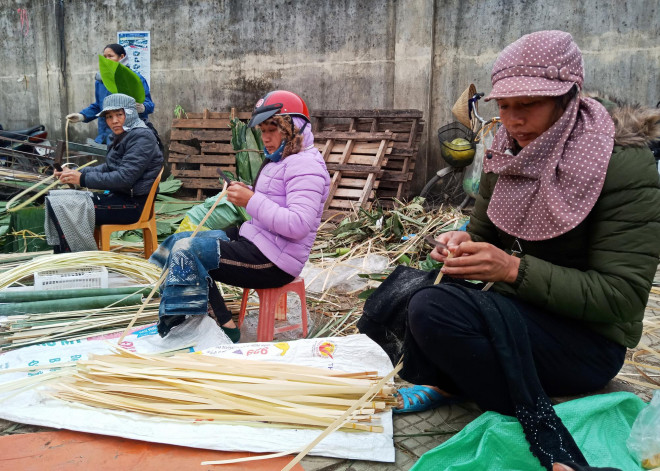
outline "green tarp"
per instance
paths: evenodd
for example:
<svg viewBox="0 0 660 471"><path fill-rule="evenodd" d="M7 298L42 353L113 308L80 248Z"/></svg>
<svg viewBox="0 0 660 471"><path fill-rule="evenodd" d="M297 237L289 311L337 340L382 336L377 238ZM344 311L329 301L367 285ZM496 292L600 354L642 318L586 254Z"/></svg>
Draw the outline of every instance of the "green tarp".
<svg viewBox="0 0 660 471"><path fill-rule="evenodd" d="M225 196L218 204L203 226L212 230L225 230L230 227L237 226L250 219L245 208L234 205L228 201ZM198 225L216 201L220 194L218 194L205 200L205 202L190 209L186 214L190 221L194 226Z"/></svg>
<svg viewBox="0 0 660 471"><path fill-rule="evenodd" d="M0 251L4 253L11 253L30 252L48 250L51 248L46 242L44 233L45 211L44 207L27 207L9 214L9 222L7 233L4 237L0 237Z"/></svg>
<svg viewBox="0 0 660 471"><path fill-rule="evenodd" d="M509 471L544 471L539 462L531 453L519 422L516 418L491 412L486 412L469 424L459 433L446 442L423 455L411 471L441 470L446 471L504 470ZM641 471L641 467L627 449L626 444L633 423L638 413L647 405L633 393L617 392L578 399L557 405L555 410L573 436L591 466L619 468L624 471Z"/></svg>

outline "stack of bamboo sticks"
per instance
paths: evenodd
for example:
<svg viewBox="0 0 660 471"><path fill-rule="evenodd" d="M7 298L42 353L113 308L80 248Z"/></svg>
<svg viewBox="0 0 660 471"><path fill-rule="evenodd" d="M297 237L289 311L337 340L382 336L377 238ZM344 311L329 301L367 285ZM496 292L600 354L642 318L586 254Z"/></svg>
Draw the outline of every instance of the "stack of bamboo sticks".
<svg viewBox="0 0 660 471"><path fill-rule="evenodd" d="M141 304L130 306L119 306L88 310L17 315L9 316L0 326L0 352L24 346L59 340L73 341L95 335L108 334L123 331L128 323L139 309ZM141 313L137 320L137 325L144 325L156 322L158 318L158 300L148 305Z"/></svg>
<svg viewBox="0 0 660 471"><path fill-rule="evenodd" d="M74 370L51 385L51 394L56 398L94 406L190 420L209 420L236 423L265 422L285 427L327 427L345 412L380 379L375 372L345 373L304 366L236 359L226 359L196 354L177 354L168 358L157 355L135 354L119 348L116 355L95 355L86 360L77 362ZM382 432L383 428L373 414L390 409L396 401L393 387L383 386L372 398L353 413L341 429L359 431Z"/></svg>

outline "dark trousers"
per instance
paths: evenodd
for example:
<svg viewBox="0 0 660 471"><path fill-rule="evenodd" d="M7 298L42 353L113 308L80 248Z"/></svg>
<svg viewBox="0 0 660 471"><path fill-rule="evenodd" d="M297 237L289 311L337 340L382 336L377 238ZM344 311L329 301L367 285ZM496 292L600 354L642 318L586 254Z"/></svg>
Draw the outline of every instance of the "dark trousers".
<svg viewBox="0 0 660 471"><path fill-rule="evenodd" d="M109 193L99 194L97 193L92 196L95 212L95 226L106 224L130 224L138 221L148 195L133 197L126 195ZM55 214L47 200L46 201L46 210L54 224L60 240L60 244L53 246L54 253L67 253L71 251L60 224Z"/></svg>
<svg viewBox="0 0 660 471"><path fill-rule="evenodd" d="M149 195L134 196L112 193L102 194L94 194L92 198L95 210L95 226L106 224L129 224L137 222L141 215L146 200Z"/></svg>
<svg viewBox="0 0 660 471"><path fill-rule="evenodd" d="M213 280L242 288L257 289L271 288L283 286L293 281L295 277L283 271L262 254L254 244L244 237L238 237L237 230L226 230L226 232L231 241L220 241L220 260L218 269L209 270L209 275ZM221 325L231 320L231 313L227 308L225 303L215 282L209 281L209 302L216 318Z"/></svg>
<svg viewBox="0 0 660 471"><path fill-rule="evenodd" d="M490 410L514 416L514 408L503 370L480 312L481 307L470 291L450 283L424 287L416 292L409 301L404 363L400 376L409 382L436 386L447 391L473 400L484 410ZM603 387L617 374L623 364L626 348L588 329L576 321L558 316L513 298L507 298L519 311L524 321L531 346L533 359L542 386L549 396L575 395L594 391ZM488 291L486 299L503 295Z"/></svg>

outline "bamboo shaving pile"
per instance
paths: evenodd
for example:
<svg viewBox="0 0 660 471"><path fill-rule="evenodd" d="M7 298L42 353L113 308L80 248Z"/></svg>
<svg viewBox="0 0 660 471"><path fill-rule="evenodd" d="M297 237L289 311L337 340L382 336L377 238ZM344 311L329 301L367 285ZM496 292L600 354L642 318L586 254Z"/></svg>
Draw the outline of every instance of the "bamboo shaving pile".
<svg viewBox="0 0 660 471"><path fill-rule="evenodd" d="M324 428L331 424L347 410L380 379L374 372L346 373L304 366L236 359L226 359L196 354L177 354L168 358L156 355L135 354L119 348L116 355L95 355L86 360L77 362L74 370L51 385L51 394L59 399L93 406L189 420L209 420L229 422L262 422L296 428L305 427ZM346 430L378 432L384 431L373 414L387 410L396 402L393 387L385 386L369 401L353 413L341 429Z"/></svg>

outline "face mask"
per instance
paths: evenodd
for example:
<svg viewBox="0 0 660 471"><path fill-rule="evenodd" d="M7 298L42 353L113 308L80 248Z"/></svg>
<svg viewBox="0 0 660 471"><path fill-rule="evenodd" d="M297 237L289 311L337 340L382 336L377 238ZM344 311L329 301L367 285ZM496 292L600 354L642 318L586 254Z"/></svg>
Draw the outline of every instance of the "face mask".
<svg viewBox="0 0 660 471"><path fill-rule="evenodd" d="M275 150L271 155L265 147L264 148L264 157L274 162L278 162L282 157L283 151L286 145L286 140L283 140L281 144L277 150Z"/></svg>

